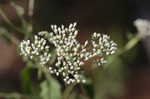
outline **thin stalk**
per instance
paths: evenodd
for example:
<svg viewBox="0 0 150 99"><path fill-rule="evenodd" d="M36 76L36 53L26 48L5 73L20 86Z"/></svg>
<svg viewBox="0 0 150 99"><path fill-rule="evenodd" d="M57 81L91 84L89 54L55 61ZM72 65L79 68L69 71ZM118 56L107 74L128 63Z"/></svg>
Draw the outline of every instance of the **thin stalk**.
<svg viewBox="0 0 150 99"><path fill-rule="evenodd" d="M18 45L19 44L19 40L15 37L9 33L8 32L2 33L4 32L0 32L0 36L3 36L9 39L13 44Z"/></svg>
<svg viewBox="0 0 150 99"><path fill-rule="evenodd" d="M144 35L141 33L139 33L139 34L134 37L134 38L129 41L128 42L123 49L120 49L117 54L118 55L120 55L126 52L136 46L138 42L142 39Z"/></svg>
<svg viewBox="0 0 150 99"><path fill-rule="evenodd" d="M0 93L0 97L3 98L1 97L6 98L16 99L27 98L27 97L30 98L28 96L22 95L19 93Z"/></svg>
<svg viewBox="0 0 150 99"><path fill-rule="evenodd" d="M63 94L63 95L62 99L69 99L69 97L72 91L76 84L77 83L72 83L74 84L69 85L65 90Z"/></svg>
<svg viewBox="0 0 150 99"><path fill-rule="evenodd" d="M20 33L25 34L25 33L15 26L8 18L2 10L0 7L0 14L6 23L13 29Z"/></svg>
<svg viewBox="0 0 150 99"><path fill-rule="evenodd" d="M33 16L34 8L34 6L35 0L28 0L28 16L31 17Z"/></svg>

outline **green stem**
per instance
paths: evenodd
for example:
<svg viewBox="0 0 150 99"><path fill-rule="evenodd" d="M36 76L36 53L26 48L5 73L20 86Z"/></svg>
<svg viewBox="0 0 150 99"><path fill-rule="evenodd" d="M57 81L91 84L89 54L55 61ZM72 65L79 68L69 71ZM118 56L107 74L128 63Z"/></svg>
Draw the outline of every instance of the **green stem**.
<svg viewBox="0 0 150 99"><path fill-rule="evenodd" d="M125 46L124 48L119 49L115 56L119 56L123 54L131 49L137 45L137 44L145 35L141 33L138 33L134 38L129 41L128 42ZM113 58L109 64L106 65L111 65L114 60L115 62L116 58Z"/></svg>
<svg viewBox="0 0 150 99"><path fill-rule="evenodd" d="M18 45L19 44L19 40L15 37L9 33L7 32L9 31L5 31L5 33L1 32L0 31L0 36L3 36L9 39L13 44Z"/></svg>
<svg viewBox="0 0 150 99"><path fill-rule="evenodd" d="M136 46L138 42L142 39L144 35L141 33L139 33L139 34L134 37L134 38L129 41L128 42L123 49L120 49L117 54L118 55L120 55L126 52Z"/></svg>
<svg viewBox="0 0 150 99"><path fill-rule="evenodd" d="M7 98L9 98L13 99L11 98L15 99L13 98L17 99L21 99L23 96L24 98L27 97L27 96L22 95L18 93L0 93L0 97Z"/></svg>
<svg viewBox="0 0 150 99"><path fill-rule="evenodd" d="M77 83L72 83L74 84L69 85L65 90L63 94L63 95L62 99L69 99L69 97L72 91L76 84Z"/></svg>
<svg viewBox="0 0 150 99"><path fill-rule="evenodd" d="M8 18L2 10L0 7L0 14L6 23L13 29L20 33L25 34L25 33L15 26Z"/></svg>

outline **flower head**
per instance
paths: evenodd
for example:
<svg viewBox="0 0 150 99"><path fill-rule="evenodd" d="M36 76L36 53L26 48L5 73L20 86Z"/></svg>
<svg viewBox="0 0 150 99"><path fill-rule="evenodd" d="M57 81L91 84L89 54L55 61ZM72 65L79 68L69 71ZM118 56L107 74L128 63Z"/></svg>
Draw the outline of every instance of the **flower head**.
<svg viewBox="0 0 150 99"><path fill-rule="evenodd" d="M69 25L69 27L64 27L64 25L58 27L55 25L51 25L52 32L47 32L43 31L38 33L38 35L35 35L33 43L32 44L30 40L22 41L20 45L21 51L21 55L29 57L29 59L33 59L37 57L41 61L39 61L41 65L47 65L48 68L51 74L55 74L56 76L60 76L64 81L66 84L70 84L75 82L78 83L83 82L84 84L85 80L83 78L83 66L85 62L92 58L96 56L100 57L94 61L97 65L97 66L101 66L107 62L105 59L106 56L116 53L117 45L114 41L110 40L110 37L105 34L95 33L92 36L90 41L85 41L85 43L81 44L76 38L78 34L78 30L76 28L76 24L78 23L74 23ZM50 62L52 57L50 50L51 46L47 44L53 44L55 48L56 54L56 61L54 65L48 64L49 60Z"/></svg>

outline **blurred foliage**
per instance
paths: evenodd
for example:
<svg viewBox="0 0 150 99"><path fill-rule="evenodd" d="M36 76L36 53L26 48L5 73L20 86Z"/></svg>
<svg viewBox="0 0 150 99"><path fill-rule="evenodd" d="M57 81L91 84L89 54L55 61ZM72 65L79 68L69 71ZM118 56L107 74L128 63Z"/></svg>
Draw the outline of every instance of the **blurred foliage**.
<svg viewBox="0 0 150 99"><path fill-rule="evenodd" d="M48 98L53 99L61 99L60 85L57 83L59 82L57 82L53 79L48 80L50 81L45 81L41 83L41 91L40 95L42 99L50 99Z"/></svg>
<svg viewBox="0 0 150 99"><path fill-rule="evenodd" d="M26 63L25 67L20 74L21 82L22 87L20 92L12 92L10 93L0 92L0 97L2 97L5 99L108 99L111 97L117 97L121 96L125 92L124 83L126 78L129 74L127 67L127 63L129 63L125 60L130 60L130 61L134 60L136 56L137 50L135 47L141 38L141 36L137 35L132 35L132 33L127 33L128 42L126 42L119 32L124 32L118 29L114 29L109 31L114 32L111 36L117 41L119 49L117 54L110 57L108 57L108 63L104 67L87 72L87 78L90 82L82 86L82 84L78 85L74 84L69 86L65 86L58 81L45 70L38 67L38 64L31 63L30 61ZM31 37L32 33L32 20L27 20L23 17L25 12L23 8L13 2L13 3L9 4L14 7L18 16L18 18L21 22L21 24L19 27L14 24L10 21L1 8L0 9L0 14L5 22L11 29L7 30L7 27L0 27L0 37L11 43L19 44L19 40L12 34L10 32L14 31L20 34L25 38L22 39L27 39ZM39 75L36 80L33 80L31 75L36 69L35 73L37 77ZM113 36L117 34L117 37Z"/></svg>

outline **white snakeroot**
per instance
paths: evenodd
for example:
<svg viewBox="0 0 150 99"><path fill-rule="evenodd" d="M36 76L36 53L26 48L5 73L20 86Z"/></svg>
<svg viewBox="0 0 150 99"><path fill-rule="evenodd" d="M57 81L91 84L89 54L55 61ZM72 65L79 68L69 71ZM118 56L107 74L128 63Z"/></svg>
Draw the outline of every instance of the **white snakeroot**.
<svg viewBox="0 0 150 99"><path fill-rule="evenodd" d="M41 38L36 35L34 36L34 40L33 44L30 40L25 40L27 41L23 40L20 44L20 51L21 49L20 55L27 56L27 58L32 60L33 58L37 61L42 65L44 65L50 60L51 56L50 52L49 47L50 46L46 45L46 40L43 38Z"/></svg>
<svg viewBox="0 0 150 99"><path fill-rule="evenodd" d="M57 76L61 76L61 77L67 85L75 82L78 83L84 83L86 82L84 78L83 77L83 68L82 66L91 59L95 57L99 57L93 61L97 66L101 66L107 62L105 59L106 57L107 56L115 53L117 49L117 45L114 41L110 40L110 38L108 35L104 34L97 33L95 32L92 36L90 41L84 41L86 42L82 45L76 38L78 34L78 30L75 28L77 24L78 23L73 23L72 25L71 23L67 29L63 24L60 28L55 25L51 25L52 32L48 33L50 32L43 31L34 36L34 40L32 43L30 40L22 41L20 45L21 50L20 54L27 57L32 60L34 59L38 59L38 62L42 65L47 67L51 74L55 74ZM56 52L57 57L55 62L53 65L48 63L52 60L51 45L49 44L53 44L55 48L54 49Z"/></svg>

